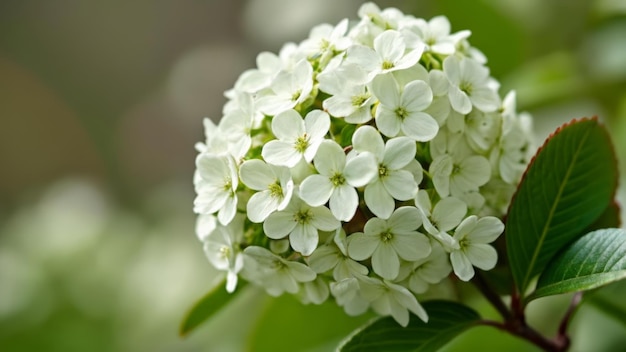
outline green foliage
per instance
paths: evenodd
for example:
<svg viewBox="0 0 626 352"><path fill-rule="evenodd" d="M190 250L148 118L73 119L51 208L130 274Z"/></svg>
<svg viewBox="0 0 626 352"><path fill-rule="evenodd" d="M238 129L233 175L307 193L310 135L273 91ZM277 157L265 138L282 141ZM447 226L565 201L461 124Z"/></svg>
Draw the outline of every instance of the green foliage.
<svg viewBox="0 0 626 352"><path fill-rule="evenodd" d="M393 318L389 317L377 319L358 330L341 344L338 350L342 352L357 351L436 351L455 337L476 324L480 318L477 312L464 305L449 301L430 301L424 303L423 307L429 313L429 323L424 323L415 316L411 316L409 324L406 328L401 327Z"/></svg>
<svg viewBox="0 0 626 352"><path fill-rule="evenodd" d="M185 316L179 328L179 334L182 336L186 336L197 327L206 321L225 306L229 302L242 290L246 283L240 279L236 291L231 294L226 291L226 282L224 281L215 287L199 300L195 303Z"/></svg>
<svg viewBox="0 0 626 352"><path fill-rule="evenodd" d="M334 301L327 301L319 305L311 304L302 304L300 300L291 295L284 295L272 299L259 316L246 340L246 351L257 351L289 352L298 351L326 351L335 346L338 342L352 331L372 318L372 313L355 317L348 316ZM293 332L288 334L283 333L286 331Z"/></svg>
<svg viewBox="0 0 626 352"><path fill-rule="evenodd" d="M536 290L528 299L551 295L588 290L599 287L626 277L626 230L620 229L604 229L592 232L580 238L548 264L545 271L541 275L538 281Z"/></svg>
<svg viewBox="0 0 626 352"><path fill-rule="evenodd" d="M590 292L584 295L584 300L585 304L590 305L621 324L626 328L626 300L623 299L626 295L626 280L620 281Z"/></svg>
<svg viewBox="0 0 626 352"><path fill-rule="evenodd" d="M584 230L598 219L606 210L613 198L617 184L617 171L615 154L607 130L595 119L583 119L563 126L552 135L538 152L522 180L511 204L506 224L507 252L513 277L519 292L523 294L534 277L542 272L552 257L564 247L582 235Z"/></svg>

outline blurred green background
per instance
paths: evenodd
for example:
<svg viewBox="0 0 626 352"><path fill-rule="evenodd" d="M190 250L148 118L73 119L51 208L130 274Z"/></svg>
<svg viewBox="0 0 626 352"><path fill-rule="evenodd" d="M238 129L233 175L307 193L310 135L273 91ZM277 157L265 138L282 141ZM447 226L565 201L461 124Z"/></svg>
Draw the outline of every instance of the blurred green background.
<svg viewBox="0 0 626 352"><path fill-rule="evenodd" d="M302 306L290 297L271 299L251 287L215 319L185 339L177 337L177 327L186 309L215 283L216 277L194 235L193 194L194 143L203 139L202 117L220 118L225 92L243 70L252 66L259 50L278 51L284 42L304 40L312 26L325 22L334 24L344 17L355 18L361 0L146 1L0 1L0 351L301 351L331 351L339 338L370 317L348 318L331 303L320 307ZM597 115L610 127L620 158L622 174L626 173L626 2L620 0L442 0L378 1L380 8L392 6L426 19L442 13L450 18L453 30L471 29L470 42L486 54L491 72L502 84L501 95L514 88L518 94L518 109L533 114L539 143L557 126L574 118ZM595 293L600 299L581 308L572 325L575 351L621 351L626 343L626 287L614 285ZM480 328L457 339L448 350L533 350L532 346L489 328ZM564 311L569 297L555 297L533 303L530 319L550 335L557 329L551 317ZM493 313L478 299L474 306L488 315ZM623 186L618 194L623 204L626 197Z"/></svg>

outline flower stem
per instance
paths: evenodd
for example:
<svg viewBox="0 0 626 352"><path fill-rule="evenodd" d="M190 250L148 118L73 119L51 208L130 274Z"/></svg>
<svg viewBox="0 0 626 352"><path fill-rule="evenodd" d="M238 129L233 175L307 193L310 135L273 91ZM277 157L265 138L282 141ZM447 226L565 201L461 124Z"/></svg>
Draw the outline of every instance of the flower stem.
<svg viewBox="0 0 626 352"><path fill-rule="evenodd" d="M511 312L502 299L499 294L492 289L486 280L480 272L476 271L474 277L472 281L477 288L494 307L499 313L505 321L511 320L512 316Z"/></svg>
<svg viewBox="0 0 626 352"><path fill-rule="evenodd" d="M565 314L560 324L557 336L553 339L549 339L527 324L524 312L525 307L519 294L514 290L511 299L511 307L509 308L504 302L500 296L488 283L481 273L477 271L472 281L477 288L499 313L503 317L503 322L488 320L482 320L478 324L494 327L526 340L547 352L564 352L570 347L570 340L566 333L567 327L573 313L580 302L580 295L576 293L568 310Z"/></svg>

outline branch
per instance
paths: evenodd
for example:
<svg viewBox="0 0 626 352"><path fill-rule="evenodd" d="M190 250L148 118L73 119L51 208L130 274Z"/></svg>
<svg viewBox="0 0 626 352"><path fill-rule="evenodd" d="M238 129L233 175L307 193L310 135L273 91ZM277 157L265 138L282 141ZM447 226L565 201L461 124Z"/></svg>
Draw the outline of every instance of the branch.
<svg viewBox="0 0 626 352"><path fill-rule="evenodd" d="M487 282L480 272L476 271L472 282L477 288L494 307L498 311L505 321L510 321L513 317L513 315L500 296Z"/></svg>

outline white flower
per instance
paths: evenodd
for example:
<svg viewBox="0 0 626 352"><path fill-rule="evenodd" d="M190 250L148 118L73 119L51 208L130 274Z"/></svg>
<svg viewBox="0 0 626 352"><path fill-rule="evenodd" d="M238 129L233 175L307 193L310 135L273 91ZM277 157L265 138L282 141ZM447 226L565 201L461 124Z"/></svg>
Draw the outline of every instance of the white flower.
<svg viewBox="0 0 626 352"><path fill-rule="evenodd" d="M205 153L201 153L196 159L197 174L195 185L197 196L194 201L194 212L201 214L212 214L218 211L218 220L224 225L228 224L233 218L236 212L238 199L236 193L238 182L237 171L234 162L231 157L221 156L217 156Z"/></svg>
<svg viewBox="0 0 626 352"><path fill-rule="evenodd" d="M300 184L300 198L312 206L319 206L329 201L330 210L336 218L342 221L348 221L354 216L358 203L358 194L354 187L362 187L371 181L378 171L374 156L370 153L365 152L347 161L343 149L336 143L330 140L324 140L320 146L314 160L314 165L319 173L308 177Z"/></svg>
<svg viewBox="0 0 626 352"><path fill-rule="evenodd" d="M428 322L428 315L412 293L406 288L397 284L392 283L386 280L382 281L374 278L364 277L360 286L363 297L370 302L372 309L377 313L383 316L391 315L401 326L406 327L409 322L409 311L416 315L425 322Z"/></svg>
<svg viewBox="0 0 626 352"><path fill-rule="evenodd" d="M485 113L479 110L472 110L465 118L465 123L464 134L469 145L478 153L484 154L490 150L496 143L500 135L502 120L501 116L497 113Z"/></svg>
<svg viewBox="0 0 626 352"><path fill-rule="evenodd" d="M246 154L250 147L252 142L251 135L251 131L258 115L255 111L252 98L249 94L241 93L238 98L239 102L239 107L230 111L221 119L219 126L219 130L223 133L224 137L228 142L228 149L235 159L239 160Z"/></svg>
<svg viewBox="0 0 626 352"><path fill-rule="evenodd" d="M376 75L408 68L416 64L419 60L423 52L424 47L421 45L406 53L406 45L403 37L400 32L393 30L387 30L379 35L374 39L373 48L360 45L355 45L348 48L346 60L351 63L355 63L361 67L367 72L370 79L373 79Z"/></svg>
<svg viewBox="0 0 626 352"><path fill-rule="evenodd" d="M496 110L500 106L500 101L496 91L490 85L489 74L489 70L473 59L467 58L460 58L452 54L443 61L443 70L450 82L449 93L450 102L454 110L462 114L468 114L472 109L472 104L477 108L485 112L491 112Z"/></svg>
<svg viewBox="0 0 626 352"><path fill-rule="evenodd" d="M493 148L490 158L495 169L506 183L513 184L518 183L532 154L532 146L533 142L530 134L532 122L529 116L524 113L516 115L515 92L512 91L507 94L503 100L502 109L502 126L501 135L499 139L499 148Z"/></svg>
<svg viewBox="0 0 626 352"><path fill-rule="evenodd" d="M220 154L225 154L228 152L226 144L224 140L220 138L220 134L217 127L214 122L210 119L205 117L203 120L203 123L205 135L205 142L199 142L195 144L195 149L200 153L205 153L217 155Z"/></svg>
<svg viewBox="0 0 626 352"><path fill-rule="evenodd" d="M303 290L299 292L301 292L301 301L305 304L311 303L316 304L321 304L327 300L330 292L328 283L325 280L318 276L315 280L311 281L304 282L302 285Z"/></svg>
<svg viewBox="0 0 626 352"><path fill-rule="evenodd" d="M431 104L433 97L430 87L423 81L416 80L404 86L402 92L392 75L382 75L376 77L372 83L372 90L375 96L379 99L380 103L376 111L376 124L380 131L387 137L395 137L401 131L407 136L422 142L428 141L434 138L439 130L439 126L437 122L434 118L423 111Z"/></svg>
<svg viewBox="0 0 626 352"><path fill-rule="evenodd" d="M263 224L264 233L271 239L281 239L289 235L289 241L293 249L308 257L317 247L319 239L318 231L332 231L338 228L341 224L332 214L329 209L323 206L316 207L312 207L303 202L295 194L288 206L282 211L275 212L269 215Z"/></svg>
<svg viewBox="0 0 626 352"><path fill-rule="evenodd" d="M296 294L299 290L299 283L314 281L316 277L316 273L304 264L297 262L286 260L274 254L265 248L256 246L251 246L244 249L244 254L255 261L258 265L257 269L260 271L260 277L256 278L259 284L263 286L270 295L274 296L278 296L285 292Z"/></svg>
<svg viewBox="0 0 626 352"><path fill-rule="evenodd" d="M459 197L466 193L478 190L479 187L487 183L491 176L491 169L489 161L485 157L478 155L470 156L459 160L448 154L443 154L433 160L429 168L435 188L441 197L445 197L451 195Z"/></svg>
<svg viewBox="0 0 626 352"><path fill-rule="evenodd" d="M359 17L378 26L382 28L397 28L400 21L405 17L403 13L396 8L388 8L381 10L377 5L372 2L369 2L362 4L358 11Z"/></svg>
<svg viewBox="0 0 626 352"><path fill-rule="evenodd" d="M338 229L334 237L332 242L318 247L308 259L309 265L316 273L324 273L333 269L333 278L338 281L349 278L367 275L369 271L365 266L349 258L347 247L348 247L346 235L343 229Z"/></svg>
<svg viewBox="0 0 626 352"><path fill-rule="evenodd" d="M458 249L458 244L448 232L456 227L463 219L467 213L467 204L459 199L454 197L447 197L439 200L433 209L427 190L420 190L415 199L415 203L420 212L424 229L444 246L445 250Z"/></svg>
<svg viewBox="0 0 626 352"><path fill-rule="evenodd" d="M262 147L262 155L266 162L276 165L285 166L292 168L302 159L311 162L316 153L319 146L328 132L330 125L330 119L327 113L320 110L313 110L307 114L304 120L297 111L290 109L275 116L272 120L272 131L278 139L270 141Z"/></svg>
<svg viewBox="0 0 626 352"><path fill-rule="evenodd" d="M456 276L463 281L469 281L474 275L474 266L484 270L490 270L495 267L497 260L497 253L495 249L488 244L494 241L504 230L504 225L498 218L489 216L478 219L474 214L464 220L456 229L454 237L458 241L460 249L450 252L450 260Z"/></svg>
<svg viewBox="0 0 626 352"><path fill-rule="evenodd" d="M315 27L311 30L308 38L301 43L301 49L306 55L310 56L321 55L322 57L321 61L325 61L324 56L332 55L334 51L341 51L346 50L351 43L351 39L345 36L348 29L349 19L344 19L335 26L328 24L322 24Z"/></svg>
<svg viewBox="0 0 626 352"><path fill-rule="evenodd" d="M204 241L215 229L217 226L217 219L214 215L210 214L199 214L196 221L195 231L197 236L200 241Z"/></svg>
<svg viewBox="0 0 626 352"><path fill-rule="evenodd" d="M326 111L333 116L338 117L343 117L345 121L349 123L360 124L365 123L372 119L372 115L370 109L374 99L372 97L366 86L368 79L366 73L357 65L348 63L341 65L335 69L324 72L318 75L319 89L331 95L331 96L323 101L323 106Z"/></svg>
<svg viewBox="0 0 626 352"><path fill-rule="evenodd" d="M211 233L203 240L204 244L204 251L210 263L217 269L227 272L227 279L226 290L231 293L235 290L237 283L237 274L243 269L243 256L239 246L243 239L243 228L244 220L242 216L238 216L227 226L217 225Z"/></svg>
<svg viewBox="0 0 626 352"><path fill-rule="evenodd" d="M404 170L415 157L416 149L415 141L407 137L399 137L388 140L386 145L377 130L370 126L362 126L353 134L353 149L360 153L369 152L375 156L378 167L378 176L365 187L364 196L366 204L371 211L379 218L389 218L395 207L395 199L403 201L411 199L415 196L418 186L411 172Z"/></svg>
<svg viewBox="0 0 626 352"><path fill-rule="evenodd" d="M288 204L292 196L294 185L289 170L284 167L269 165L262 161L257 159L245 161L240 167L240 173L241 181L250 188L259 192L255 193L248 201L247 206L247 214L249 219L253 222L258 223L264 221L269 214L277 210L283 210Z"/></svg>
<svg viewBox="0 0 626 352"><path fill-rule="evenodd" d="M262 52L257 55L256 61L257 67L253 69L250 69L242 73L235 84L235 90L253 94L270 86L271 82L281 69L282 67L282 60L276 55L269 52Z"/></svg>
<svg viewBox="0 0 626 352"><path fill-rule="evenodd" d="M422 19L417 19L408 26L404 27L402 31L406 38L408 43L418 40L426 45L425 51L445 55L450 55L455 52L457 43L461 40L470 36L471 32L466 30L450 35L450 21L444 16L435 16L427 22Z"/></svg>
<svg viewBox="0 0 626 352"><path fill-rule="evenodd" d="M370 306L369 302L362 297L360 293L361 293L359 281L356 277L351 277L330 283L330 291L335 298L338 305L344 308L344 310L348 315L355 316L365 313ZM361 279L366 276L360 276Z"/></svg>
<svg viewBox="0 0 626 352"><path fill-rule="evenodd" d="M399 275L400 258L410 261L421 259L429 255L431 250L428 238L416 230L421 224L419 211L414 207L405 206L397 209L388 220L372 218L365 223L364 232L353 233L347 249L351 258L361 261L371 257L374 272L383 278L393 280Z"/></svg>
<svg viewBox="0 0 626 352"><path fill-rule="evenodd" d="M258 109L266 115L276 115L283 111L293 108L307 99L313 88L313 70L310 64L307 60L300 60L294 67L292 72L286 71L282 71L274 78L270 88L274 94L265 95L259 98L257 102Z"/></svg>
<svg viewBox="0 0 626 352"><path fill-rule="evenodd" d="M438 242L431 242L432 253L427 257L409 264L413 267L408 278L408 288L412 291L417 294L425 293L430 285L436 284L440 282L448 276L452 270L451 266L445 251Z"/></svg>

